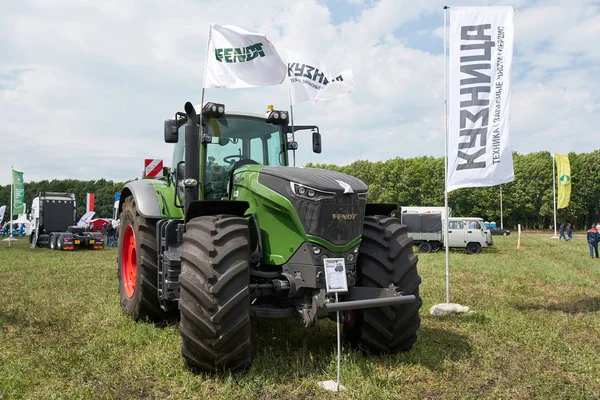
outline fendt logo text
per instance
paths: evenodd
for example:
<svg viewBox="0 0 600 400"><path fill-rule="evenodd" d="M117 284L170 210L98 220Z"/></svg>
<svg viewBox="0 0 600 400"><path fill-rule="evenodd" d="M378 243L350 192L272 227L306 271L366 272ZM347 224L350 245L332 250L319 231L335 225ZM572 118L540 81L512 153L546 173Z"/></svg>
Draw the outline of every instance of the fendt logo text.
<svg viewBox="0 0 600 400"><path fill-rule="evenodd" d="M255 44L241 48L215 48L215 54L216 60L220 62L231 63L238 63L247 62L252 60L258 57L265 57L262 43L257 43Z"/></svg>

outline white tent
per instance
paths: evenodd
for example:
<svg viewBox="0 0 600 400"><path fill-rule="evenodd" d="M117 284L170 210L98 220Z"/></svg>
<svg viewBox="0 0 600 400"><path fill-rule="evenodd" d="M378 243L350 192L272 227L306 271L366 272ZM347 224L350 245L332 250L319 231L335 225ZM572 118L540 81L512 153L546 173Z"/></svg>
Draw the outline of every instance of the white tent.
<svg viewBox="0 0 600 400"><path fill-rule="evenodd" d="M28 225L32 222L29 220L28 220L25 214L23 214L16 220L12 222L15 224L23 224Z"/></svg>

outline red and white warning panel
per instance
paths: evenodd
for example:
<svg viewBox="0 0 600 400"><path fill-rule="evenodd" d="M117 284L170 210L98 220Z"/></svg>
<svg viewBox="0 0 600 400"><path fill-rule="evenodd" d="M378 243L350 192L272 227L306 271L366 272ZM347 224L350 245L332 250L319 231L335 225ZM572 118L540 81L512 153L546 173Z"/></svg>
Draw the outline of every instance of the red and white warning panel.
<svg viewBox="0 0 600 400"><path fill-rule="evenodd" d="M163 160L157 159L145 159L144 178L163 178Z"/></svg>
<svg viewBox="0 0 600 400"><path fill-rule="evenodd" d="M86 212L94 211L95 201L95 197L94 193L87 193L86 196Z"/></svg>

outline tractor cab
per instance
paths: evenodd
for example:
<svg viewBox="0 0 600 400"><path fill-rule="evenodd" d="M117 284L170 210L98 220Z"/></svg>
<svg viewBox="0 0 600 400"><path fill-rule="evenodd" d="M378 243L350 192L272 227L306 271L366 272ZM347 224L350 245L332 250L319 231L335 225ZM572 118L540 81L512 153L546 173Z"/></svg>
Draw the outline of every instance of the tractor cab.
<svg viewBox="0 0 600 400"><path fill-rule="evenodd" d="M202 127L198 165L200 190L197 197L201 200L224 200L232 197L228 191L233 172L244 165L255 164L280 167L289 165L288 150L297 150L297 144L294 140L289 124L288 112L275 110L270 105L266 115L235 112L225 113L225 105L208 102L202 109L202 115L197 118ZM186 152L185 129L189 116L178 112L175 119L165 121L165 142L176 143L172 165L176 166L175 177L177 183L179 199L184 199ZM294 130L313 129L313 150L319 154L321 150L321 137L317 126L298 126Z"/></svg>

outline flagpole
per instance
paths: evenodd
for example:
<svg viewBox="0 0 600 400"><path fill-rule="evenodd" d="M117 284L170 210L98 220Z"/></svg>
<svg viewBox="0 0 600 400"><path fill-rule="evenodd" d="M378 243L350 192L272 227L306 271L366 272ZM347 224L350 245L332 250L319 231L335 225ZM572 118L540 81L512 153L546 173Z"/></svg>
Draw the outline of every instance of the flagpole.
<svg viewBox="0 0 600 400"><path fill-rule="evenodd" d="M291 93L291 89L288 85L289 103L290 111L291 131L292 137L292 141L295 141L294 122L293 109ZM296 159L295 150L292 150L293 161L293 165L295 168L296 164Z"/></svg>
<svg viewBox="0 0 600 400"><path fill-rule="evenodd" d="M500 185L500 205L501 220L500 222L501 228L503 231L503 206L502 189L502 185Z"/></svg>
<svg viewBox="0 0 600 400"><path fill-rule="evenodd" d="M445 202L444 240L445 248L445 263L446 285L446 303L450 303L450 289L449 266L449 248L448 244L449 240L449 236L448 232L449 226L448 188L448 127L447 80L448 71L447 68L447 12L448 6L444 6L444 87L444 121L445 133L444 137L445 149L445 194L444 192Z"/></svg>
<svg viewBox="0 0 600 400"><path fill-rule="evenodd" d="M557 220L556 189L556 182L555 176L556 178L555 169L555 156L553 152L552 154L553 164L553 173L552 171L553 179L553 192L554 212L554 234L553 238L557 238Z"/></svg>
<svg viewBox="0 0 600 400"><path fill-rule="evenodd" d="M10 209L10 213L9 220L10 218L9 229L9 247L10 247L13 236L13 222L12 224L13 216L13 207L14 187L14 169L13 171L14 166L12 164L11 166L11 181L12 179L11 188L11 193L10 197L11 197Z"/></svg>

